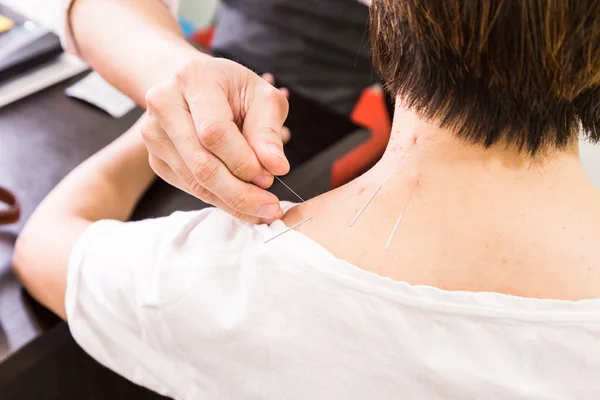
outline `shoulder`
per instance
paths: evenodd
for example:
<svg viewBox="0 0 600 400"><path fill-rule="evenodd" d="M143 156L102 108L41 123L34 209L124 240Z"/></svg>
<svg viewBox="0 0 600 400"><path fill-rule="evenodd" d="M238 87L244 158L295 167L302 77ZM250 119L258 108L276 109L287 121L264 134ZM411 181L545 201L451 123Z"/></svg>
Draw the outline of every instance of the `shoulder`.
<svg viewBox="0 0 600 400"><path fill-rule="evenodd" d="M166 217L130 222L107 220L99 221L93 224L82 234L70 256L69 267L69 285L72 292L90 288L96 291L113 290L117 285L128 286L140 303L146 305L155 305L166 301L189 288L202 272L222 263L224 255L232 258L248 246L252 246L260 240L268 226L255 226L239 220L215 208L207 208L199 211L174 213Z"/></svg>
<svg viewBox="0 0 600 400"><path fill-rule="evenodd" d="M268 238L285 229L285 225L280 220L271 225L253 225L242 221L218 209L208 208L199 211L189 212L178 212L166 217L126 223L108 220L95 223L82 235L71 255L69 265L69 281L73 293L85 283L95 290L109 290L118 285L128 285L140 305L157 306L171 302L202 282L227 279L233 275L242 274L253 268L257 264L273 265L282 263L286 253L280 245L275 248L263 245ZM284 209L289 208L288 204L281 204Z"/></svg>

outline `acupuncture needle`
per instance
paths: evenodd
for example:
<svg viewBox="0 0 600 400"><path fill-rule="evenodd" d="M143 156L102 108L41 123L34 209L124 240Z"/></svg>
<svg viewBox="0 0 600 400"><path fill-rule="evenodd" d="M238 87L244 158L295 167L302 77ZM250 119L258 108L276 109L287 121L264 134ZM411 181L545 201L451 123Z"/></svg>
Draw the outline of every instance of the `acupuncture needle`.
<svg viewBox="0 0 600 400"><path fill-rule="evenodd" d="M388 173L369 198L365 204L361 208L351 222L349 226L352 227L356 222L361 215L372 201L383 186L392 174L395 169L395 166L393 166ZM414 146L415 142L413 142L409 147L402 157L399 161L400 162L405 158L413 146Z"/></svg>
<svg viewBox="0 0 600 400"><path fill-rule="evenodd" d="M352 227L366 208L371 202L382 187L387 177L386 177L383 182L379 184L375 191L372 194L367 201L362 207L354 218L351 222L349 226Z"/></svg>
<svg viewBox="0 0 600 400"><path fill-rule="evenodd" d="M319 214L316 214L305 219L287 228L281 232L264 241L264 244L268 243L273 240L282 235L292 230L317 216Z"/></svg>
<svg viewBox="0 0 600 400"><path fill-rule="evenodd" d="M330 201L324 209L313 215L304 219L280 232L276 234L268 239L264 241L264 244L268 243L273 240L305 223L309 221L328 210L332 206L336 204L340 204L361 193L360 191L350 195L343 199L338 203L334 203L334 200Z"/></svg>
<svg viewBox="0 0 600 400"><path fill-rule="evenodd" d="M303 202L306 201L299 195L290 187L282 180L277 176L274 177L283 185L292 193L299 199Z"/></svg>
<svg viewBox="0 0 600 400"><path fill-rule="evenodd" d="M386 243L385 247L386 251L390 246L393 239L400 224L411 200L414 192L413 190L410 195L400 215L397 220L389 237Z"/></svg>

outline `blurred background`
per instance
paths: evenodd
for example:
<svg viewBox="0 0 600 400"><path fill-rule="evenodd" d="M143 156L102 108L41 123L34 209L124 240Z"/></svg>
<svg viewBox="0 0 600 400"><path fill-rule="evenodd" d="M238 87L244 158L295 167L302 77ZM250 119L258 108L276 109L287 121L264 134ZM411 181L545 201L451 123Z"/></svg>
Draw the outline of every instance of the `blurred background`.
<svg viewBox="0 0 600 400"><path fill-rule="evenodd" d="M209 26L215 13L218 4L218 0L181 0L181 7L180 15L184 23L186 22L197 29L205 28Z"/></svg>
<svg viewBox="0 0 600 400"><path fill-rule="evenodd" d="M361 160L361 168L369 165L385 145L389 131L389 120L383 111L380 88L375 87L365 92L351 115L352 122L369 129L371 136L358 153L354 151L354 158L346 163L341 163L332 180L334 186L348 180L351 176L361 172L358 168L352 169L357 158ZM0 107L76 75L86 70L86 66L69 55L63 55L55 68L39 74L37 80L32 76L27 77L26 84L18 80L4 85L0 83ZM184 32L189 39L206 48L210 48L211 28L220 0L180 0L179 22ZM0 0L0 6L5 5L55 31L61 19L57 17L59 11L53 8L57 3L45 0ZM122 115L121 111L112 113L109 106L100 104L94 93L109 93L109 88L100 88L100 81L96 75L85 84L69 89L66 94L102 108L117 119ZM596 186L600 188L600 147L581 142L581 154L584 166ZM126 100L115 95L114 102L126 104ZM351 172L345 171L352 168Z"/></svg>

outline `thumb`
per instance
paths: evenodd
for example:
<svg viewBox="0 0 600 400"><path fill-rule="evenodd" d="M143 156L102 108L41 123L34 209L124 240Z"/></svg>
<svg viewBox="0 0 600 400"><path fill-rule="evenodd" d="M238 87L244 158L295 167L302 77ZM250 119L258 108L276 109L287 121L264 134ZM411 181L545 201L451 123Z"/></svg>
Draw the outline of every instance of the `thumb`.
<svg viewBox="0 0 600 400"><path fill-rule="evenodd" d="M288 113L288 102L284 94L261 79L255 87L251 101L243 123L242 132L261 163L272 175L284 175L289 172L290 166L283 150L282 128Z"/></svg>

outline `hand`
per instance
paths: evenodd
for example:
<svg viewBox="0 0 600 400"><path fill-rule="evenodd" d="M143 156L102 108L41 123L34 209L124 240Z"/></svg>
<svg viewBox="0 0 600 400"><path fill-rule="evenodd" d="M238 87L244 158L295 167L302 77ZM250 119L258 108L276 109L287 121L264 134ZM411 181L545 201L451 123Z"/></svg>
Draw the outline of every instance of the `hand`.
<svg viewBox="0 0 600 400"><path fill-rule="evenodd" d="M291 132L288 128L284 126L281 131L282 139L283 143L286 144L290 141L291 137ZM263 75L262 73L262 78L270 84L274 86L275 82L275 80L274 76L270 73L264 73ZM283 87L282 87L278 89L280 90L280 91L289 101L289 92L287 88Z"/></svg>
<svg viewBox="0 0 600 400"><path fill-rule="evenodd" d="M228 60L198 55L167 81L149 90L146 96L147 112L142 131L150 156L149 161L153 170L165 181L239 218L255 223L279 219L283 214L277 197L265 190L272 184L274 175L285 175L289 170L289 164L283 152L282 126L287 116L288 104L285 95L253 72L238 64Z"/></svg>

